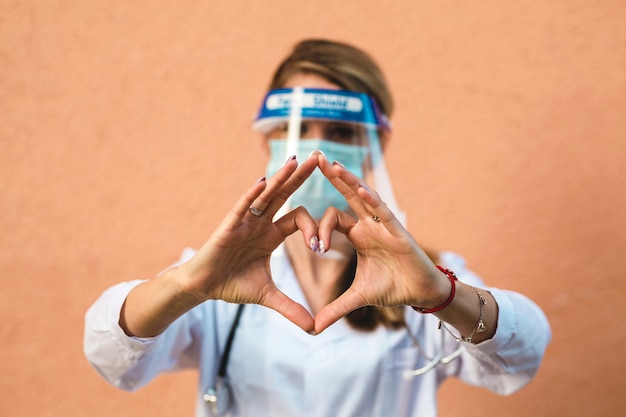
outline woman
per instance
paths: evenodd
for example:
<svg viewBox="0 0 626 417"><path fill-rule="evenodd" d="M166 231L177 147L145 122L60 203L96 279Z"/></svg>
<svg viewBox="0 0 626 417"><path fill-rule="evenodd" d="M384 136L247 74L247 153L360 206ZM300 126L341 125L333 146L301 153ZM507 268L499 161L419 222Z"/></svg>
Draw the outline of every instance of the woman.
<svg viewBox="0 0 626 417"><path fill-rule="evenodd" d="M110 382L129 391L141 387L161 372L193 367L201 371L196 415L273 416L382 416L436 415L436 389L450 375L501 394L510 394L528 383L536 372L550 337L549 324L540 309L521 294L485 287L481 280L468 270L459 256L447 252L426 254L404 227L388 181L381 154L390 137L391 96L380 70L368 55L350 45L322 40L301 41L277 69L255 122L255 129L263 133L269 153L268 172L242 196L210 238L197 252L185 252L180 263L154 279L121 283L105 292L86 315L85 351L92 364Z"/></svg>

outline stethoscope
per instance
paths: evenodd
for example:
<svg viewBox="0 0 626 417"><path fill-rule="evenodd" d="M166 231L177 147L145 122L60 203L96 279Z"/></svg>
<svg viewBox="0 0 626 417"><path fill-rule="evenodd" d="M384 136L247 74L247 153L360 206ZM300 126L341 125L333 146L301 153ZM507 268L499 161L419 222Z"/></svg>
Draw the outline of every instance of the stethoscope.
<svg viewBox="0 0 626 417"><path fill-rule="evenodd" d="M204 401L211 406L213 413L218 416L222 415L230 409L232 401L232 394L226 376L226 368L236 329L239 323L244 307L244 303L238 306L235 318L231 326L227 340L225 350L222 356L217 377L217 384L207 389L203 397ZM439 327L440 333L439 349L433 357L426 355L419 342L405 323L406 329L410 338L420 354L429 362L422 367L414 370L408 370L403 375L405 379L410 379L424 374L432 370L441 364L445 365L455 360L464 350L463 346L459 346L453 353L444 357L443 355L445 335L440 325Z"/></svg>
<svg viewBox="0 0 626 417"><path fill-rule="evenodd" d="M405 379L410 379L424 374L432 370L441 364L445 365L450 363L460 356L464 349L463 346L459 346L454 352L444 357L443 355L445 336L443 329L439 325L440 335L439 349L433 357L426 355L419 342L407 326L406 325L409 336L421 355L429 362L420 368L406 371L403 375Z"/></svg>

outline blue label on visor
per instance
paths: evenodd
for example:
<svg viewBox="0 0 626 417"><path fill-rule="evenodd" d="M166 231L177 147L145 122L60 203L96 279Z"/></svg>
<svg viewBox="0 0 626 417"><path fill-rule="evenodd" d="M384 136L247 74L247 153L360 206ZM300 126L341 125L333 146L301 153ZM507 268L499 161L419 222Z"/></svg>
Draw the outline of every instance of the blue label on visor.
<svg viewBox="0 0 626 417"><path fill-rule="evenodd" d="M300 89L302 97L300 114L303 119L311 118L336 120L386 128L387 126L386 119L379 111L375 103L367 94L343 90L309 89ZM261 128L267 122L278 120L283 120L289 117L292 110L292 106L295 94L294 89L279 89L268 92L255 120L255 127Z"/></svg>

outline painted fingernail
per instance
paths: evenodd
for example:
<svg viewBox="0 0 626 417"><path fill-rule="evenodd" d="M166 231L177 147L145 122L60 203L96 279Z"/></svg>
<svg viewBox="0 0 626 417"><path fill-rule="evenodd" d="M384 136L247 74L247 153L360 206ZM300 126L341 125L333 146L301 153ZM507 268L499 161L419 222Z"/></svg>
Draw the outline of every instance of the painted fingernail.
<svg viewBox="0 0 626 417"><path fill-rule="evenodd" d="M312 331L306 332L310 335L315 336L317 333L316 334L315 330L310 330Z"/></svg>
<svg viewBox="0 0 626 417"><path fill-rule="evenodd" d="M359 183L359 187L361 187L365 189L365 190L369 192L370 190L370 188L364 183Z"/></svg>
<svg viewBox="0 0 626 417"><path fill-rule="evenodd" d="M286 165L293 160L297 159L296 158L296 155L293 155L287 159L285 163L285 165Z"/></svg>
<svg viewBox="0 0 626 417"><path fill-rule="evenodd" d="M310 248L313 252L317 252L318 250L318 238L314 236L314 237L311 238L309 242L310 246Z"/></svg>
<svg viewBox="0 0 626 417"><path fill-rule="evenodd" d="M264 176L260 178L255 182L255 185L260 183L266 180L266 177Z"/></svg>
<svg viewBox="0 0 626 417"><path fill-rule="evenodd" d="M319 247L318 252L320 256L323 256L326 252L326 245L324 241L323 240L319 240Z"/></svg>

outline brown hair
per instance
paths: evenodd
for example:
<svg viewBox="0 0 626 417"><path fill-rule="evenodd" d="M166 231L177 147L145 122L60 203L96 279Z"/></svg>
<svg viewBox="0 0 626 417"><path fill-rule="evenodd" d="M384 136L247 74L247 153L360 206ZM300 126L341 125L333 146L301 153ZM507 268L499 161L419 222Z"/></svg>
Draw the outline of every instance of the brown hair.
<svg viewBox="0 0 626 417"><path fill-rule="evenodd" d="M283 87L291 76L300 73L312 73L320 76L344 89L368 94L375 100L381 111L389 117L393 110L393 103L392 96L382 72L374 60L365 52L348 44L319 39L303 40L296 45L292 51L278 67L271 81L269 88L274 89ZM392 328L400 328L405 325L404 308L394 308L375 306L364 306L346 315L347 322L354 328L366 331L374 330L379 324ZM334 296L337 297L352 285L356 271L357 257L355 251L338 284Z"/></svg>
<svg viewBox="0 0 626 417"><path fill-rule="evenodd" d="M296 45L290 54L280 65L275 72L270 84L269 88L274 89L283 87L291 76L298 73L313 73L321 76L331 82L346 90L365 93L371 96L384 114L390 117L393 110L393 102L391 94L382 72L374 60L366 53L348 44L319 39L304 40Z"/></svg>

